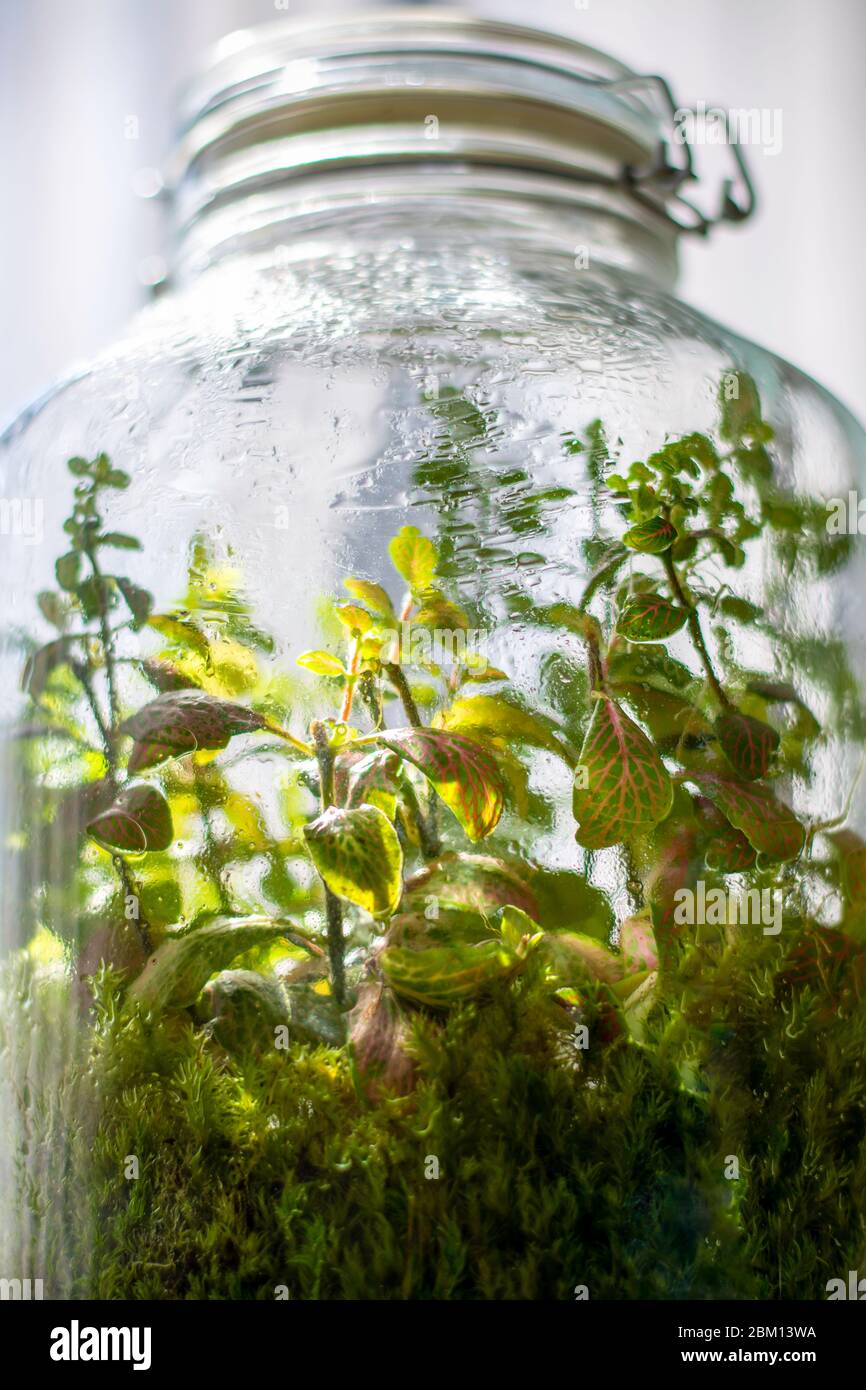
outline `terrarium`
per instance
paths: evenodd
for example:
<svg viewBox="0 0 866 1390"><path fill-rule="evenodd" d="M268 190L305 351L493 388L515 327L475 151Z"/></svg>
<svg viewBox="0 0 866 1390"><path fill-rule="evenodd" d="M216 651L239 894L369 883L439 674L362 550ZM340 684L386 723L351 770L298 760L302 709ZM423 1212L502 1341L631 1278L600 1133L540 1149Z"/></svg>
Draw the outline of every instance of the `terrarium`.
<svg viewBox="0 0 866 1390"><path fill-rule="evenodd" d="M824 1298L829 1280L866 1268L866 845L863 835L865 573L857 523L866 445L859 425L815 382L675 298L678 238L748 214L752 193L736 150L717 213L695 210L691 152L664 84L561 37L427 10L253 30L226 40L188 96L171 178L177 237L169 284L113 348L44 398L3 437L2 648L2 1274L41 1283L45 1298Z"/></svg>

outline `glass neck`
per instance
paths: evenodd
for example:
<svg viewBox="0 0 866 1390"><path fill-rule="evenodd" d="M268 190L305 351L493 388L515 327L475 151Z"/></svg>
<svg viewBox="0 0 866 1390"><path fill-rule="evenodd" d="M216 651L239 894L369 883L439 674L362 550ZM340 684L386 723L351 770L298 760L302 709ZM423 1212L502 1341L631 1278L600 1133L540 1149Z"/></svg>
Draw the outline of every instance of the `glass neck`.
<svg viewBox="0 0 866 1390"><path fill-rule="evenodd" d="M275 256L283 263L349 254L357 247L411 244L420 251L435 252L437 244L467 258L505 256L528 264L546 257L572 266L576 272L615 269L650 280L657 289L671 291L678 277L676 234L670 223L635 202L621 189L520 170L439 166L419 164L288 175L283 171L259 172L250 185L224 187L202 203L179 229L172 281L181 284L228 258L261 254Z"/></svg>

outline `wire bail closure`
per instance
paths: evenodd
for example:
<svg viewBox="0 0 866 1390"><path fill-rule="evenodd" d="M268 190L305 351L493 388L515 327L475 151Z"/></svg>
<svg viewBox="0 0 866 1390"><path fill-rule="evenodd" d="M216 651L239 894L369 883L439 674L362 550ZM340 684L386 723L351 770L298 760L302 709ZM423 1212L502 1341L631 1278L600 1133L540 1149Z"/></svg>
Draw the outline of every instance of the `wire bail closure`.
<svg viewBox="0 0 866 1390"><path fill-rule="evenodd" d="M738 223L747 220L755 211L757 198L744 153L738 139L732 138L731 113L724 111L726 143L735 166L733 176L723 180L717 212L708 214L683 195L681 189L688 183L699 183L701 176L696 167L692 147L686 138L674 140L672 134L680 114L696 114L694 109L676 105L669 83L657 73L634 78L621 79L608 84L619 90L643 87L662 100L662 120L667 121L670 135L663 133L660 140L658 161L652 168L641 170L626 166L623 171L623 182L637 200L665 218L680 232L706 236L713 227L725 222ZM676 143L683 151L683 159L678 163L671 159L672 148ZM682 215L677 216L675 209L680 209Z"/></svg>

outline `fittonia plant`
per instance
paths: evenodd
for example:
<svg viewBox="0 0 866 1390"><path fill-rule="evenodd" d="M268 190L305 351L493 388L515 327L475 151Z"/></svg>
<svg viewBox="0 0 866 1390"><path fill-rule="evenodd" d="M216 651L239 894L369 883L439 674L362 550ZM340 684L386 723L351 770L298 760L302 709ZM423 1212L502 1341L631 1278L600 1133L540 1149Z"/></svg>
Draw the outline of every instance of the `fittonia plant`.
<svg viewBox="0 0 866 1390"><path fill-rule="evenodd" d="M771 538L781 575L794 558L825 571L843 558L842 542L827 535L820 506L784 493L774 480L772 438L750 379L742 375L726 381L717 440L701 433L679 438L624 470L612 464L600 424L567 448L588 454L596 518L605 502L621 514L620 537L586 544L595 568L584 591L520 617L577 638L585 654L584 699L559 692L560 721L527 705L507 677L459 640L445 642L446 658L414 635L460 637L472 622L441 579L438 545L412 525L398 531L374 578L346 577L345 595L330 606L344 642L296 655L322 703L316 719L294 731L284 685L261 679L257 655L270 647L233 590L230 624L216 641L208 627L208 602L232 581L216 573L204 541L194 545L189 592L176 612L155 614L150 594L108 568L107 555L140 548L137 538L103 529L102 498L130 480L105 457L69 460L76 500L66 527L71 549L56 562L58 591L39 595L39 606L59 635L28 658L24 685L38 712L29 728L34 767L59 737L72 748L79 784L42 814L87 833L65 886L40 917L63 936L65 914L82 911L90 931L77 944L80 974L92 973L100 958L125 971L127 1005L165 1016L185 1009L229 1050L280 1034L346 1044L369 1094L413 1084L405 1043L412 1016L443 1020L453 1007L516 988L529 966L548 982L551 1027L611 1042L641 1038L647 1013L667 1007L664 982L684 948L737 935L719 905L694 926L680 925L681 890L739 888L779 891L798 931L780 940L780 979L826 978L845 957L859 959L864 925L866 846L843 826L847 808L822 823L794 813L791 780L809 781L809 749L827 737L797 685L798 664L820 686L820 663L735 587L753 543ZM573 857L557 866L532 862L533 803L521 757L525 749L544 749L573 779ZM256 741L284 759L277 787L283 831L269 830L262 808L233 782L232 767L256 755ZM769 632L785 673L738 666L729 632L738 626ZM614 853L627 886L631 911L617 926L609 899L588 883L602 850ZM257 858L267 863L258 903L229 894L224 869ZM824 692L828 705L845 700L855 741L863 735L862 716L851 708L848 671L835 662ZM130 636L151 631L166 642L160 657L130 655ZM495 834L505 812L515 827L502 850ZM181 822L184 852L170 853ZM316 875L294 872L304 860Z"/></svg>

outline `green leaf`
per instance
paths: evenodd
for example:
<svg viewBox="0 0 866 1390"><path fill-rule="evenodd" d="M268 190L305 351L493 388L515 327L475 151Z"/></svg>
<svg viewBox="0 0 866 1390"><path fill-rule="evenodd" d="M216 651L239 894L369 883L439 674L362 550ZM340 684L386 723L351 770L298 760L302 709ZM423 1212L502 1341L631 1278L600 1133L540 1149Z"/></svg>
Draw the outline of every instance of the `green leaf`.
<svg viewBox="0 0 866 1390"><path fill-rule="evenodd" d="M715 773L690 773L688 777L718 808L733 826L741 831L755 850L770 860L792 860L800 854L805 841L805 830L789 807L780 801L767 789L757 785L724 778Z"/></svg>
<svg viewBox="0 0 866 1390"><path fill-rule="evenodd" d="M531 714L502 696L476 695L455 699L450 707L436 715L436 725L447 730L466 733L471 737L473 731L499 736L515 742L546 749L560 757L570 758L569 752L542 716Z"/></svg>
<svg viewBox="0 0 866 1390"><path fill-rule="evenodd" d="M304 827L303 832L312 859L323 880L335 895L359 906L376 918L388 917L396 910L402 891L403 854L396 832L384 813L376 807L363 805L352 809L330 807L315 820Z"/></svg>
<svg viewBox="0 0 866 1390"><path fill-rule="evenodd" d="M477 996L495 985L507 981L523 968L524 957L501 941L490 940L474 945L452 944L416 949L390 946L380 956L380 966L386 979L397 994L414 1002L435 1009L449 1008Z"/></svg>
<svg viewBox="0 0 866 1390"><path fill-rule="evenodd" d="M120 549L141 551L142 547L141 542L136 538L125 533L117 532L106 532L96 537L96 544L103 546Z"/></svg>
<svg viewBox="0 0 866 1390"><path fill-rule="evenodd" d="M762 617L762 609L749 601L733 595L729 595L721 598L717 606L719 612L742 623L753 623Z"/></svg>
<svg viewBox="0 0 866 1390"><path fill-rule="evenodd" d="M67 603L61 596L53 591L47 590L40 592L37 596L37 604L44 618L54 627L62 631L66 624L69 614Z"/></svg>
<svg viewBox="0 0 866 1390"><path fill-rule="evenodd" d="M385 813L389 820L393 820L396 806L396 779L400 761L397 755L390 751L376 750L360 759L351 766L347 780L346 807L353 808L366 804L376 806Z"/></svg>
<svg viewBox="0 0 866 1390"><path fill-rule="evenodd" d="M88 823L87 832L105 847L131 853L151 852L165 850L171 844L173 833L171 814L168 802L157 788L146 783L126 784L116 795L111 805Z"/></svg>
<svg viewBox="0 0 866 1390"><path fill-rule="evenodd" d="M122 596L134 619L134 628L138 629L147 622L153 603L153 597L149 592L122 576L116 576L115 581Z"/></svg>
<svg viewBox="0 0 866 1390"><path fill-rule="evenodd" d="M206 662L210 661L210 643L205 635L186 614L152 614L147 620L147 624L174 644L189 649L194 652Z"/></svg>
<svg viewBox="0 0 866 1390"><path fill-rule="evenodd" d="M406 581L413 593L421 593L430 586L435 575L438 557L435 545L414 526L403 526L389 544L389 555L396 570Z"/></svg>
<svg viewBox="0 0 866 1390"><path fill-rule="evenodd" d="M75 593L82 607L85 617L89 620L99 616L103 609L109 610L117 605L117 592L109 577L99 577L92 575L78 584Z"/></svg>
<svg viewBox="0 0 866 1390"><path fill-rule="evenodd" d="M467 631L469 627L469 618L458 606L436 590L428 590L421 596L421 605L412 618L412 624L430 629L456 632Z"/></svg>
<svg viewBox="0 0 866 1390"><path fill-rule="evenodd" d="M695 809L702 824L708 831L710 836L703 853L708 868L723 874L743 872L755 866L756 852L743 833L734 828L713 802L704 797L695 797L694 802Z"/></svg>
<svg viewBox="0 0 866 1390"><path fill-rule="evenodd" d="M59 558L55 565L55 574L60 588L68 592L74 592L79 583L81 571L81 555L76 551L71 551Z"/></svg>
<svg viewBox="0 0 866 1390"><path fill-rule="evenodd" d="M322 650L313 650L302 653L297 659L297 664L301 667L310 671L314 674L333 677L346 675L346 669L343 663L329 652Z"/></svg>
<svg viewBox="0 0 866 1390"><path fill-rule="evenodd" d="M128 763L130 772L140 771L157 765L167 759L202 749L223 749L234 735L260 729L267 724L265 717L244 706L227 702L196 689L164 692L122 723L119 729L134 739L134 747Z"/></svg>
<svg viewBox="0 0 866 1390"><path fill-rule="evenodd" d="M382 586L374 582L352 577L345 580L344 585L351 595L355 599L377 617L392 622L396 617L392 602L388 594Z"/></svg>
<svg viewBox="0 0 866 1390"><path fill-rule="evenodd" d="M538 949L560 985L573 985L586 977L612 984L621 979L625 972L624 962L604 945L590 936L570 931L562 931L553 933L546 933Z"/></svg>
<svg viewBox="0 0 866 1390"><path fill-rule="evenodd" d="M779 745L779 735L773 728L759 720L734 710L728 710L716 719L714 729L723 752L737 773L751 782L766 775L772 756Z"/></svg>
<svg viewBox="0 0 866 1390"><path fill-rule="evenodd" d="M536 920L539 916L539 906L537 898L527 879L528 867L519 862L515 863L484 855L450 853L442 856L406 881L401 910L422 912L434 901L439 909L453 905L469 908L480 913L489 912L504 906L515 906Z"/></svg>
<svg viewBox="0 0 866 1390"><path fill-rule="evenodd" d="M625 604L617 619L617 631L634 643L661 641L678 632L686 623L688 615L686 609L675 604L655 593L645 593L632 598Z"/></svg>
<svg viewBox="0 0 866 1390"><path fill-rule="evenodd" d="M676 537L676 531L672 524L661 517L657 516L631 527L622 537L624 543L632 549L642 553L659 554L669 549Z"/></svg>
<svg viewBox="0 0 866 1390"><path fill-rule="evenodd" d="M611 698L604 696L597 701L579 758L579 775L574 787L573 808L578 825L577 840L586 848L596 849L616 844L637 833L641 833L667 816L672 804L672 783L654 746L642 731Z"/></svg>
<svg viewBox="0 0 866 1390"><path fill-rule="evenodd" d="M505 791L503 779L493 754L477 741L453 732L423 728L389 732L380 736L380 742L417 767L456 817L470 839L476 841L490 834L499 821L504 807Z"/></svg>
<svg viewBox="0 0 866 1390"><path fill-rule="evenodd" d="M91 464L85 459L81 457L72 457L67 462L67 466L70 472L75 476L81 477L89 475L91 470Z"/></svg>
<svg viewBox="0 0 866 1390"><path fill-rule="evenodd" d="M797 724L797 732L803 737L815 737L820 733L821 724L800 696L794 686L790 682L768 680L763 678L755 678L748 681L746 688L749 692L757 695L768 703L792 704L798 709Z"/></svg>
<svg viewBox="0 0 866 1390"><path fill-rule="evenodd" d="M22 678L22 687L32 698L37 699L44 691L51 673L60 666L70 663L72 651L77 638L61 637L43 646L31 654L27 661Z"/></svg>
<svg viewBox="0 0 866 1390"><path fill-rule="evenodd" d="M341 623L351 632L357 632L363 635L373 626L373 618L367 610L357 605L346 603L339 603L334 606L334 612Z"/></svg>
<svg viewBox="0 0 866 1390"><path fill-rule="evenodd" d="M209 978L230 966L237 957L248 951L268 946L282 939L306 946L294 933L288 921L260 916L243 918L218 918L204 925L194 926L171 936L160 945L141 974L130 986L128 996L146 1009L160 1011L170 1008L184 1008L194 1003Z"/></svg>

